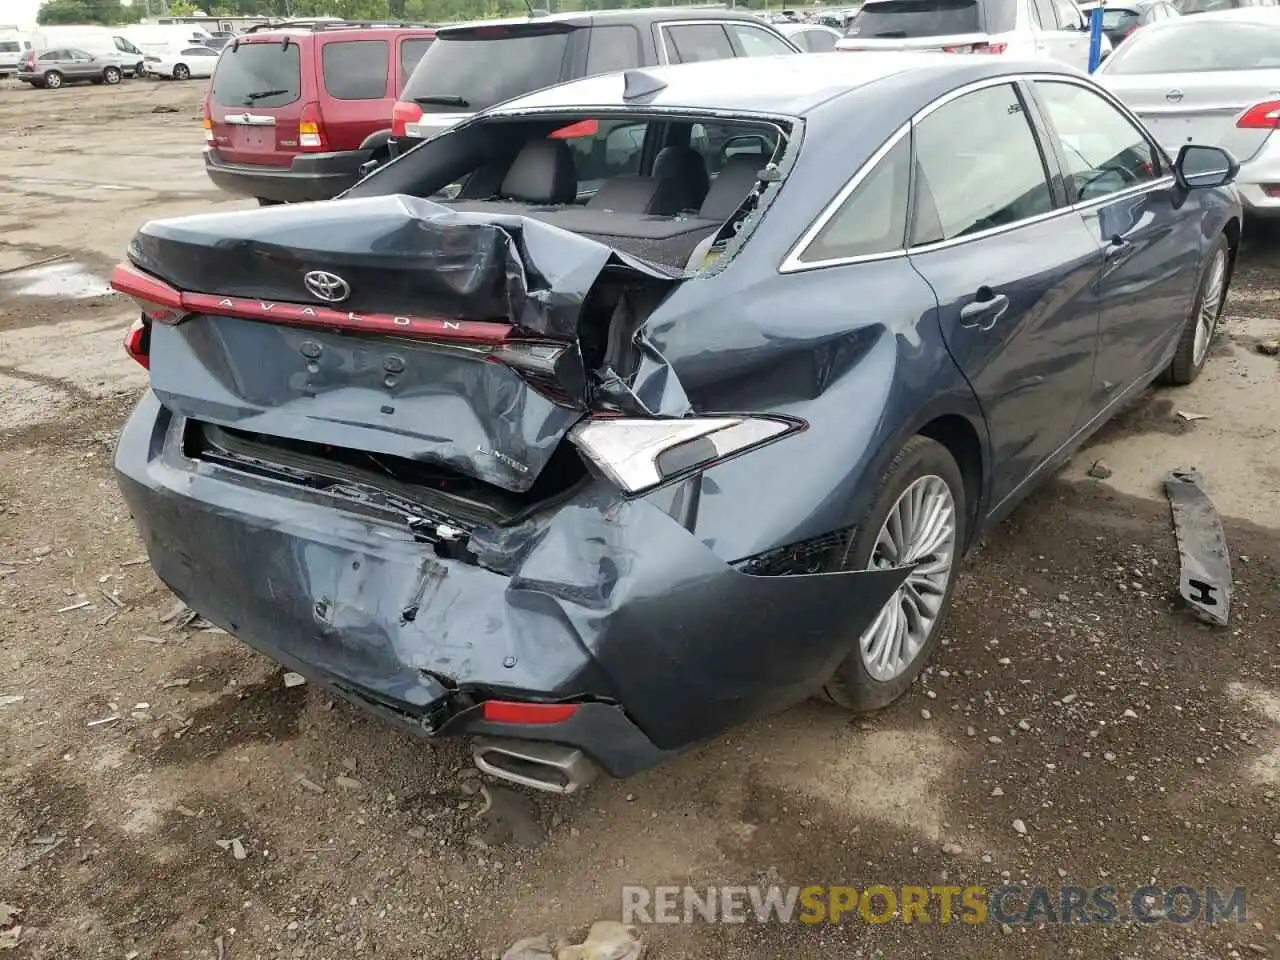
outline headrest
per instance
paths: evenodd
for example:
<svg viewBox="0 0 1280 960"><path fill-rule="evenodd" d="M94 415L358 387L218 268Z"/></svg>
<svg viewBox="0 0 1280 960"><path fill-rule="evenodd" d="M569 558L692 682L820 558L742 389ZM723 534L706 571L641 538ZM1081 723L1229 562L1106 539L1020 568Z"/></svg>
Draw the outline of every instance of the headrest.
<svg viewBox="0 0 1280 960"><path fill-rule="evenodd" d="M734 213L754 186L765 163L761 157L731 157L712 181L708 192L701 206L700 215L709 219L726 220Z"/></svg>
<svg viewBox="0 0 1280 960"><path fill-rule="evenodd" d="M503 198L538 204L566 204L575 201L577 190L577 177L571 149L563 140L542 139L526 143L509 168L502 182L500 194Z"/></svg>
<svg viewBox="0 0 1280 960"><path fill-rule="evenodd" d="M653 175L656 179L673 181L680 185L682 197L681 209L697 209L705 199L710 181L705 161L698 151L687 145L672 145L662 149L655 159Z"/></svg>

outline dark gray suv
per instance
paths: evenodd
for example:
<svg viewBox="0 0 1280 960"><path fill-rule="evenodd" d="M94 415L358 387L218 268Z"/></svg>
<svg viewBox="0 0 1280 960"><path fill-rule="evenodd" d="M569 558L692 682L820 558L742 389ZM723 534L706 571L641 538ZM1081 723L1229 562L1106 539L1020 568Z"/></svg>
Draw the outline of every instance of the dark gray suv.
<svg viewBox="0 0 1280 960"><path fill-rule="evenodd" d="M643 66L802 52L774 27L746 13L700 9L674 9L669 7L562 14L531 19L488 22L440 28L434 43L413 71L396 105L390 139L391 156L502 101L566 81Z"/></svg>

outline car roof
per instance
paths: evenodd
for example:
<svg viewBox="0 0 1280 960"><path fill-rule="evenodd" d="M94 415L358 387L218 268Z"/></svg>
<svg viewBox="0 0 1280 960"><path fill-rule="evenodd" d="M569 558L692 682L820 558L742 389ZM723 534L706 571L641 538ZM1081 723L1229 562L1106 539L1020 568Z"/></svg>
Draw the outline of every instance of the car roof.
<svg viewBox="0 0 1280 960"><path fill-rule="evenodd" d="M345 39L370 37L380 38L407 33L435 36L437 30L433 26L420 25L344 26L340 25L328 26L318 30L308 26L286 24L257 30L231 38L231 43L259 42L265 39L278 42L282 35L287 35L293 40L301 37L334 38Z"/></svg>
<svg viewBox="0 0 1280 960"><path fill-rule="evenodd" d="M487 26L511 26L562 22L583 27L590 26L598 22L623 21L634 23L646 23L685 20L728 20L754 22L765 22L746 11L738 11L721 8L673 7L654 7L652 8L618 9L556 13L532 18L526 17L480 20L463 23L443 25L439 28L439 35L445 36L452 31Z"/></svg>
<svg viewBox="0 0 1280 960"><path fill-rule="evenodd" d="M624 74L608 74L559 84L503 103L486 113L502 114L563 108L567 111L589 107L680 109L701 111L801 117L830 100L886 78L914 74L955 75L957 84L988 77L1027 73L1064 73L1076 75L1079 71L1053 61L966 57L943 53L861 52L855 55L839 52L737 58L631 70L666 85L640 102L623 100Z"/></svg>
<svg viewBox="0 0 1280 960"><path fill-rule="evenodd" d="M1280 7L1251 6L1206 12L1179 18L1173 18L1151 25L1164 27L1171 24L1179 24L1185 26L1189 24L1222 20L1267 23L1280 22Z"/></svg>

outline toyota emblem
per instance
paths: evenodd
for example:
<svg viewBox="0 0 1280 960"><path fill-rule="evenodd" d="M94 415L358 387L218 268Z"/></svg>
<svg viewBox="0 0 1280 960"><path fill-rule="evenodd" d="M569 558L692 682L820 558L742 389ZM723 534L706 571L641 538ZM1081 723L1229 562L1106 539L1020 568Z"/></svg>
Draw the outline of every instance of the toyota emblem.
<svg viewBox="0 0 1280 960"><path fill-rule="evenodd" d="M1183 92L1179 89L1173 89L1166 94L1166 100L1172 103L1180 102L1184 96Z"/></svg>
<svg viewBox="0 0 1280 960"><path fill-rule="evenodd" d="M348 298L350 294L350 287L344 279L334 274L324 271L312 271L305 274L304 283L309 292L319 299L332 303L340 302Z"/></svg>

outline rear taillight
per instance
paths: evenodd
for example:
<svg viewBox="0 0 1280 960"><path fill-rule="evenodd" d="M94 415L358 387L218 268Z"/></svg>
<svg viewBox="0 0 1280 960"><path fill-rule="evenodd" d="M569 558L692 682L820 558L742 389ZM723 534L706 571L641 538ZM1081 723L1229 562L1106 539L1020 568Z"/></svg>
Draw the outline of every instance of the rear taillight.
<svg viewBox="0 0 1280 960"><path fill-rule="evenodd" d="M150 366L149 354L150 338L150 320L144 315L136 319L126 334L124 344L126 351L130 357L147 370Z"/></svg>
<svg viewBox="0 0 1280 960"><path fill-rule="evenodd" d="M418 123L423 115L423 109L415 102L398 101L393 105L392 114L391 136L396 137L410 136L409 127ZM415 130L413 135L417 135Z"/></svg>
<svg viewBox="0 0 1280 960"><path fill-rule="evenodd" d="M589 418L579 422L569 433L569 440L613 483L627 494L637 494L694 471L705 469L729 458L740 455L804 429L807 424L791 419L740 416L736 417L693 417L677 419L637 419L622 417Z"/></svg>
<svg viewBox="0 0 1280 960"><path fill-rule="evenodd" d="M176 323L189 313L184 307L182 294L164 282L141 271L128 263L121 263L114 269L109 285L116 291L132 298L141 309L144 317L151 321L168 324Z"/></svg>
<svg viewBox="0 0 1280 960"><path fill-rule="evenodd" d="M318 102L313 101L303 105L299 125L299 146L304 149L325 149L325 144L323 125L323 120Z"/></svg>
<svg viewBox="0 0 1280 960"><path fill-rule="evenodd" d="M1007 49L1007 42L978 42L976 43L942 47L943 52L963 54L1004 54Z"/></svg>
<svg viewBox="0 0 1280 960"><path fill-rule="evenodd" d="M215 136L213 130L213 124L210 105L206 98L203 108L203 121L204 133L206 142L211 143L215 142Z"/></svg>
<svg viewBox="0 0 1280 960"><path fill-rule="evenodd" d="M1274 129L1280 126L1280 101L1274 100L1258 103L1247 110L1236 120L1236 127L1246 129Z"/></svg>
<svg viewBox="0 0 1280 960"><path fill-rule="evenodd" d="M483 703L483 719L490 722L526 725L538 725L565 722L577 714L580 705L572 703L532 703L509 701L488 700Z"/></svg>

